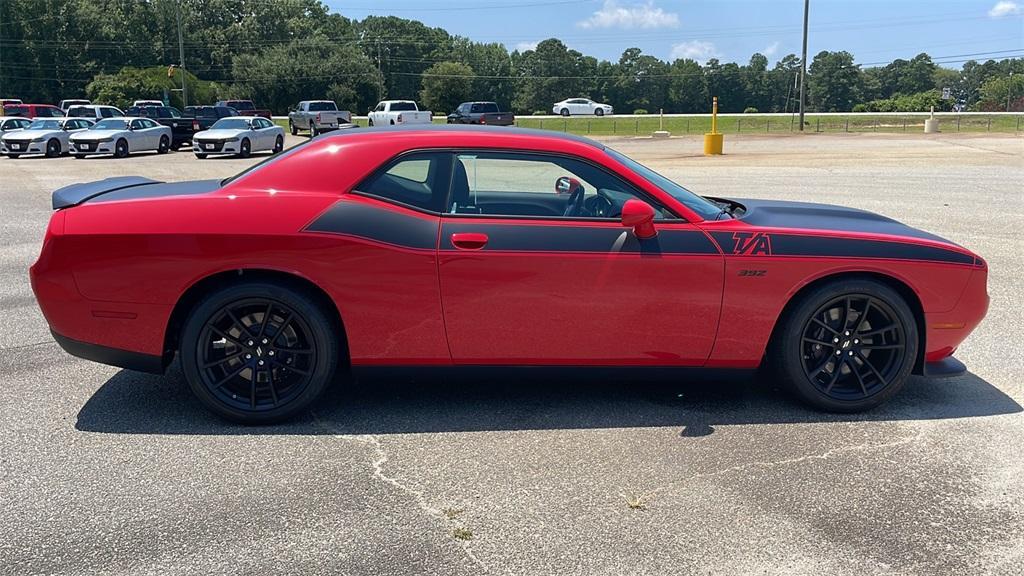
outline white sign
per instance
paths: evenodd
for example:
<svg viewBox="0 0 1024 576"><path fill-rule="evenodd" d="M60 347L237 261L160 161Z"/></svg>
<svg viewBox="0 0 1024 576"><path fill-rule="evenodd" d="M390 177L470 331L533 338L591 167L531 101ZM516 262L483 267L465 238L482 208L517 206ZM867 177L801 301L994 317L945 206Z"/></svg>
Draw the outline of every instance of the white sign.
<svg viewBox="0 0 1024 576"><path fill-rule="evenodd" d="M948 87L944 87L942 90L942 99L947 100L951 98L951 89Z"/></svg>

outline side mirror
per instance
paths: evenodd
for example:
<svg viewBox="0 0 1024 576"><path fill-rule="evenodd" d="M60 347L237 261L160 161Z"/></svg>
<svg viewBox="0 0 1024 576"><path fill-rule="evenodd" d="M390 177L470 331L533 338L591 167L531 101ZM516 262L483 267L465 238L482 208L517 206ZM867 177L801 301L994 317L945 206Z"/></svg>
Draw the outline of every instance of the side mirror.
<svg viewBox="0 0 1024 576"><path fill-rule="evenodd" d="M579 181L567 176L562 176L557 179L555 185L555 192L559 195L570 195L576 188L581 186Z"/></svg>
<svg viewBox="0 0 1024 576"><path fill-rule="evenodd" d="M622 226L632 228L636 237L640 239L650 239L658 234L653 222L655 215L654 209L647 203L637 199L630 199L625 202L622 209L621 218Z"/></svg>

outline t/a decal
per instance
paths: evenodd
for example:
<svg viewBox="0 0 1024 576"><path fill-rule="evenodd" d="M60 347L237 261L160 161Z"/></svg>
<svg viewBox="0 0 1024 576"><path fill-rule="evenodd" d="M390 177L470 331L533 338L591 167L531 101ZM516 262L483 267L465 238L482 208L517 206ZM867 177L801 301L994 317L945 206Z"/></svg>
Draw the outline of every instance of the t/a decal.
<svg viewBox="0 0 1024 576"><path fill-rule="evenodd" d="M733 234L734 245L733 250L733 254L742 255L772 255L771 240L769 234L758 232L759 233L738 232Z"/></svg>

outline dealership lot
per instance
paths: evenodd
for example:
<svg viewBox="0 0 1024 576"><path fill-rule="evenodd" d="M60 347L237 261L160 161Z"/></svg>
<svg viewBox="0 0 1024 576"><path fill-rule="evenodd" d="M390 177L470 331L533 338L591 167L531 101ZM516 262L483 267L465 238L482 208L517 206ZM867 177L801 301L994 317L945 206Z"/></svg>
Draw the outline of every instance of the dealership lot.
<svg viewBox="0 0 1024 576"><path fill-rule="evenodd" d="M226 177L263 158L196 160L190 152L114 159L0 159L0 201L3 217L0 259L0 306L6 319L0 334L0 371L5 377L0 402L0 566L4 574L479 574L729 574L1020 573L1024 552L1024 458L1018 447L1024 427L1020 309L1024 308L1018 277L1024 266L1018 227L1024 222L1024 141L1017 135L835 135L726 137L726 157L700 157L700 139L608 139L607 143L703 194L829 202L873 210L947 237L983 255L990 262L990 315L958 353L971 373L946 382L914 378L899 397L876 411L854 416L827 415L804 409L764 380L635 382L593 375L569 380L556 375L365 380L333 396L317 412L284 427L246 428L223 424L192 400L177 369L162 378L93 364L67 356L51 340L28 285L26 270L38 252L53 189L66 184L134 173L163 181Z"/></svg>

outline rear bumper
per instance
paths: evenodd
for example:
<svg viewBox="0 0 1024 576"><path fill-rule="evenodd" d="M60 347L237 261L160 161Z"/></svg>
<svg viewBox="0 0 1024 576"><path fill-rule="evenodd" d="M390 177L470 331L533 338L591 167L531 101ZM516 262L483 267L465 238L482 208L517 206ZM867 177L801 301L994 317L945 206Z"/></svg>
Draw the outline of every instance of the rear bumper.
<svg viewBox="0 0 1024 576"><path fill-rule="evenodd" d="M113 366L139 371L157 374L163 374L166 364L163 357L87 343L72 339L61 335L51 329L51 334L60 346L68 353L77 357Z"/></svg>

